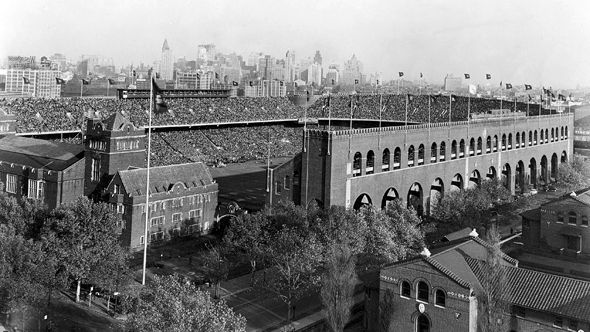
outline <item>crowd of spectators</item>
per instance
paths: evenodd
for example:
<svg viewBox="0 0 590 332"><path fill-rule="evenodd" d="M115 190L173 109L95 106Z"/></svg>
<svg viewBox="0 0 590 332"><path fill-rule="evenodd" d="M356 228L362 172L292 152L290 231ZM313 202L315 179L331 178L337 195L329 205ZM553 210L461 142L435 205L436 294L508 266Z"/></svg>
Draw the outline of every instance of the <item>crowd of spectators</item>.
<svg viewBox="0 0 590 332"><path fill-rule="evenodd" d="M286 98L206 98L166 99L169 111L153 114L152 124L158 126L209 123L218 123L294 119L303 118L306 112L308 117L323 118L330 116L334 118L350 118L351 100L353 105L353 117L357 119L379 119L399 121L406 121L406 103L407 105L407 121L412 122L442 122L466 120L469 113L484 113L492 109L500 109L500 99L468 98L463 96L421 95L390 94L384 95L359 95L354 96L338 95L330 96L330 107L325 96L320 98L305 111L303 107L294 105ZM16 115L17 121L17 132L46 132L84 129L86 117L106 117L116 111L120 111L136 125L145 126L148 122L149 101L144 99L80 98L41 99L27 98L0 100L0 107ZM539 105L516 102L516 109L534 116L539 114ZM506 100L502 104L503 109L515 110L515 102ZM541 114L549 114L549 110L543 109Z"/></svg>
<svg viewBox="0 0 590 332"><path fill-rule="evenodd" d="M273 125L269 126L229 127L211 129L207 128L167 131L157 131L152 134L151 159L153 165L157 166L198 161L202 161L211 166L221 166L225 164L243 162L253 160L265 160L269 154L271 158L286 156L292 156L301 151L302 139L302 132L300 128L288 127L280 125Z"/></svg>

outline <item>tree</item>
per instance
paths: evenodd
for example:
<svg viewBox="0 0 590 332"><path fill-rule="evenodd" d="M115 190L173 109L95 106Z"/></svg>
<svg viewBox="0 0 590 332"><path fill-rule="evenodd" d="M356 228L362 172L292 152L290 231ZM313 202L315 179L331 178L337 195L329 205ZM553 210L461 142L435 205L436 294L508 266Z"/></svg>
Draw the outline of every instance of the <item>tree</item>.
<svg viewBox="0 0 590 332"><path fill-rule="evenodd" d="M326 311L326 320L334 332L342 332L350 317L354 296L354 289L357 282L357 276L355 270L355 258L350 247L346 242L339 244L335 244L328 250L328 254L325 266L325 271L322 278L322 286L320 294Z"/></svg>
<svg viewBox="0 0 590 332"><path fill-rule="evenodd" d="M313 234L305 234L297 229L283 225L279 231L271 236L265 251L268 254L267 259L274 268L274 275L263 283L259 283L258 286L273 292L287 305L287 322L290 323L293 315L293 304L305 295L320 282L317 273L317 269L320 265L323 251L321 246Z"/></svg>
<svg viewBox="0 0 590 332"><path fill-rule="evenodd" d="M366 220L362 216L351 209L347 209L341 206L332 206L318 212L315 216L315 220L311 221L311 230L317 235L318 239L326 248L330 248L335 245L346 243L354 255L361 253L365 250L368 227Z"/></svg>
<svg viewBox="0 0 590 332"><path fill-rule="evenodd" d="M214 301L208 293L197 288L190 282L177 276L154 276L151 282L141 290L136 307L129 316L128 326L131 331L153 332L157 331L174 332L194 331L209 332L240 332L245 331L246 321L241 315L237 314L223 301Z"/></svg>
<svg viewBox="0 0 590 332"><path fill-rule="evenodd" d="M574 155L573 159L565 163L562 163L559 165L557 178L558 183L567 191L572 191L582 189L590 185L590 165L584 161L584 158L578 155Z"/></svg>
<svg viewBox="0 0 590 332"><path fill-rule="evenodd" d="M212 247L206 252L204 254L201 259L201 263L205 278L209 279L214 286L214 298L220 298L219 291L221 281L226 280L231 269L232 265L229 254L231 249L223 243L216 247Z"/></svg>
<svg viewBox="0 0 590 332"><path fill-rule="evenodd" d="M13 225L17 234L23 235L26 239L33 238L37 238L39 235L44 222L46 220L48 213L46 206L41 201L25 198L20 198L4 195L0 195L0 224L6 224Z"/></svg>
<svg viewBox="0 0 590 332"><path fill-rule="evenodd" d="M500 246L501 237L495 225L491 225L486 234L486 240L490 245L487 249L486 259L485 264L482 264L482 272L479 280L482 287L481 293L477 295L479 309L478 312L478 324L482 332L498 332L506 330L498 323L503 321L503 314L507 308L507 303L502 299L509 297L506 279L502 262L504 260Z"/></svg>
<svg viewBox="0 0 590 332"><path fill-rule="evenodd" d="M380 266L386 263L391 263L417 253L423 248L424 236L418 225L422 222L413 208L406 208L399 200L395 200L392 204L389 204L386 210L379 210L372 207L364 208L359 212L368 225L368 229L363 262L370 267Z"/></svg>
<svg viewBox="0 0 590 332"><path fill-rule="evenodd" d="M54 251L66 270L77 282L76 301L80 301L80 285L82 281L87 280L96 272L105 270L104 265L109 263L117 253L123 253L118 238L118 229L117 225L120 219L118 215L114 214L108 205L104 203L94 203L85 197L81 197L75 201L61 205L52 211L44 231L44 236L53 238Z"/></svg>

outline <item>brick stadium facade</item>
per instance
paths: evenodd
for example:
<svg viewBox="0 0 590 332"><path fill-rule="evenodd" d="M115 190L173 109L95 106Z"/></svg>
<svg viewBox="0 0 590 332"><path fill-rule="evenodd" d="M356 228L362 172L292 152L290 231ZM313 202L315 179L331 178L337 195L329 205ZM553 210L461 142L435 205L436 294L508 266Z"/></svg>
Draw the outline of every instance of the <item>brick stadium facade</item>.
<svg viewBox="0 0 590 332"><path fill-rule="evenodd" d="M573 115L564 114L529 117L518 115L510 117L492 117L450 123L427 124L377 128L332 131L320 130L309 130L305 139L301 162L301 203L315 201L324 206L335 205L357 208L365 203L383 207L389 200L400 198L407 201L421 213L429 213L430 208L445 192L471 187L486 178L498 177L513 194L525 192L530 188L555 179L559 163L566 161L573 152L573 135L569 135L573 124Z"/></svg>

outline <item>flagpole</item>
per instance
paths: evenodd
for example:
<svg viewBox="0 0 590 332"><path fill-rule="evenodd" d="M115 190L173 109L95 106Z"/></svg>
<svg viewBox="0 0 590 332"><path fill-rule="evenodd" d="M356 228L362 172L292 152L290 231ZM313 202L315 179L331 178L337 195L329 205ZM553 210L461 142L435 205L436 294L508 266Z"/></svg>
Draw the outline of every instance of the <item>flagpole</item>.
<svg viewBox="0 0 590 332"><path fill-rule="evenodd" d="M81 84L80 97L82 97L83 90L83 86L84 84L83 80L81 80Z"/></svg>
<svg viewBox="0 0 590 332"><path fill-rule="evenodd" d="M378 148L380 151L380 140L382 128L382 94L380 94L379 114L379 129L378 144Z"/></svg>
<svg viewBox="0 0 590 332"><path fill-rule="evenodd" d="M405 116L405 131L404 144L404 148L407 144L408 124L408 113L409 99L409 95L406 94L406 99Z"/></svg>
<svg viewBox="0 0 590 332"><path fill-rule="evenodd" d="M150 107L148 119L148 140L147 159L146 182L146 200L145 207L146 215L145 219L144 236L143 268L142 279L142 285L145 285L146 281L147 254L148 230L149 215L150 209L149 205L150 185L150 171L151 149L151 129L152 123L153 101L153 79L150 74L150 100L149 98Z"/></svg>
<svg viewBox="0 0 590 332"><path fill-rule="evenodd" d="M110 81L107 79L107 98L109 95Z"/></svg>
<svg viewBox="0 0 590 332"><path fill-rule="evenodd" d="M349 137L348 157L350 160L351 148L351 140L353 125L353 108L354 98L352 94L350 97L350 116L349 133Z"/></svg>

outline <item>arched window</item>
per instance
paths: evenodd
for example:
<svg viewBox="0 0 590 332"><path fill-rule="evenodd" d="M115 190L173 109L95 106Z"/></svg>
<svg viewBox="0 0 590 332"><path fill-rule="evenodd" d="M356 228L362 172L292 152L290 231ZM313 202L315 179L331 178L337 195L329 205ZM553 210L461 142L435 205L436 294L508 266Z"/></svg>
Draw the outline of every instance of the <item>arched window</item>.
<svg viewBox="0 0 590 332"><path fill-rule="evenodd" d="M360 152L356 152L354 156L353 163L353 177L362 175L361 174L361 168L362 156Z"/></svg>
<svg viewBox="0 0 590 332"><path fill-rule="evenodd" d="M438 148L436 142L433 142L431 146L431 155L430 162L432 163L436 163L437 161Z"/></svg>
<svg viewBox="0 0 590 332"><path fill-rule="evenodd" d="M506 150L506 136L507 135L503 134L501 140L501 150L504 151Z"/></svg>
<svg viewBox="0 0 590 332"><path fill-rule="evenodd" d="M568 215L568 223L571 224L577 224L577 216L575 212L571 211L570 211Z"/></svg>
<svg viewBox="0 0 590 332"><path fill-rule="evenodd" d="M407 281L402 281L401 285L400 294L403 297L410 298L411 296L411 286L409 282Z"/></svg>
<svg viewBox="0 0 590 332"><path fill-rule="evenodd" d="M390 169L390 152L388 148L384 149L382 157L382 171L389 171Z"/></svg>
<svg viewBox="0 0 590 332"><path fill-rule="evenodd" d="M446 144L443 140L440 144L440 148L439 159L440 161L444 161L446 157Z"/></svg>
<svg viewBox="0 0 590 332"><path fill-rule="evenodd" d="M490 136L488 136L486 140L486 153L490 153L491 151L492 141Z"/></svg>
<svg viewBox="0 0 590 332"><path fill-rule="evenodd" d="M444 291L440 289L437 289L435 293L435 304L438 306L445 307L446 305L446 295Z"/></svg>
<svg viewBox="0 0 590 332"><path fill-rule="evenodd" d="M548 143L549 139L548 134L548 129L545 129L545 143Z"/></svg>
<svg viewBox="0 0 590 332"><path fill-rule="evenodd" d="M424 156L425 152L424 149L424 145L422 144L419 145L418 156L418 165L423 165L424 163Z"/></svg>
<svg viewBox="0 0 590 332"><path fill-rule="evenodd" d="M529 131L529 137L528 146L532 146L533 144L533 136L532 131Z"/></svg>
<svg viewBox="0 0 590 332"><path fill-rule="evenodd" d="M508 137L508 141L507 145L509 146L507 146L508 150L511 150L512 148L512 133L509 133Z"/></svg>
<svg viewBox="0 0 590 332"><path fill-rule="evenodd" d="M462 158L465 156L465 140L463 139L461 139L459 145L459 157Z"/></svg>
<svg viewBox="0 0 590 332"><path fill-rule="evenodd" d="M536 129L534 132L533 140L533 144L536 145L538 144L537 140L538 138L538 134Z"/></svg>
<svg viewBox="0 0 590 332"><path fill-rule="evenodd" d="M419 281L417 285L417 299L424 302L428 302L429 294L429 287L427 283L423 281Z"/></svg>
<svg viewBox="0 0 590 332"><path fill-rule="evenodd" d="M554 128L551 128L551 142L554 142L555 137Z"/></svg>
<svg viewBox="0 0 590 332"><path fill-rule="evenodd" d="M480 155L482 154L482 138L480 137L478 137L477 144L477 154Z"/></svg>
<svg viewBox="0 0 590 332"><path fill-rule="evenodd" d="M371 150L367 153L366 168L365 174L373 174L374 172L374 164L375 156L373 151Z"/></svg>
<svg viewBox="0 0 590 332"><path fill-rule="evenodd" d="M588 217L587 216L583 216L581 221L581 225L584 226L589 226L588 219Z"/></svg>
<svg viewBox="0 0 590 332"><path fill-rule="evenodd" d="M525 147L526 145L526 133L527 132L523 131L521 137L521 147Z"/></svg>
<svg viewBox="0 0 590 332"><path fill-rule="evenodd" d="M515 149L516 149L520 147L520 134L521 133L517 132L515 138Z"/></svg>
<svg viewBox="0 0 590 332"><path fill-rule="evenodd" d="M457 144L456 140L453 140L451 144L451 159L456 159L457 157Z"/></svg>
<svg viewBox="0 0 590 332"><path fill-rule="evenodd" d="M408 147L408 166L410 167L414 166L415 150L415 149L413 145L410 145L409 149Z"/></svg>
<svg viewBox="0 0 590 332"><path fill-rule="evenodd" d="M568 126L566 126L565 129L565 137L567 140L568 136Z"/></svg>
<svg viewBox="0 0 590 332"><path fill-rule="evenodd" d="M544 142L544 130L540 130L540 144L543 144Z"/></svg>
<svg viewBox="0 0 590 332"><path fill-rule="evenodd" d="M401 150L398 146L394 151L394 169L399 169L401 166Z"/></svg>
<svg viewBox="0 0 590 332"><path fill-rule="evenodd" d="M560 140L559 127L556 127L555 129L556 141L559 141Z"/></svg>
<svg viewBox="0 0 590 332"><path fill-rule="evenodd" d="M469 148L469 155L474 155L475 153L475 139L473 138L470 139Z"/></svg>
<svg viewBox="0 0 590 332"><path fill-rule="evenodd" d="M494 135L493 142L493 152L496 152L498 149L498 136L496 135Z"/></svg>

